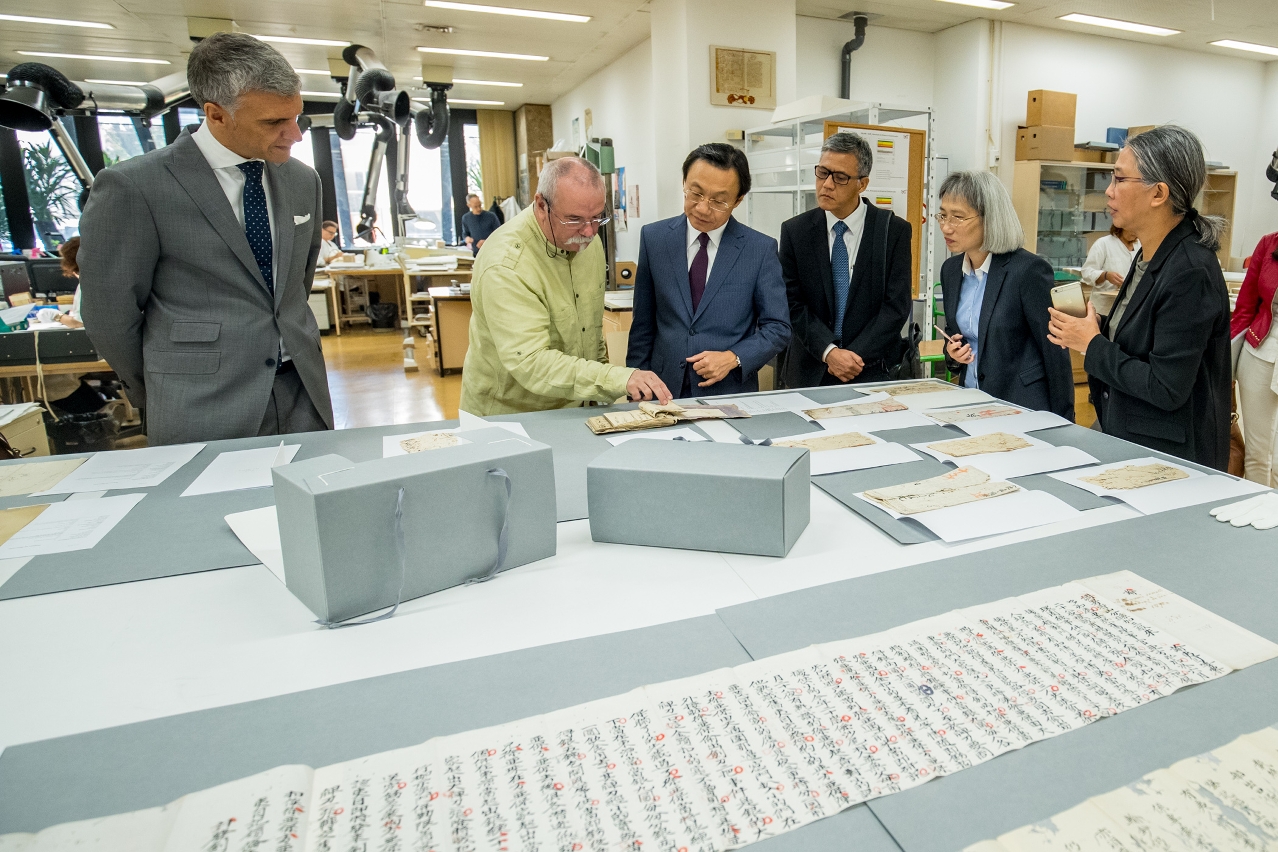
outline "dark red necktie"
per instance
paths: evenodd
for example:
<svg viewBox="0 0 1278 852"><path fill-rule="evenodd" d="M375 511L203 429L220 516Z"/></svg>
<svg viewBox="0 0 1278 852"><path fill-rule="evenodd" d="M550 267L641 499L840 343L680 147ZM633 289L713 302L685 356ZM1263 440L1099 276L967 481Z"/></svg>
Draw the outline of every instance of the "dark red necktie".
<svg viewBox="0 0 1278 852"><path fill-rule="evenodd" d="M705 289L708 265L708 251L709 235L703 232L698 235L698 240L700 247L689 268L689 280L693 311L697 310Z"/></svg>

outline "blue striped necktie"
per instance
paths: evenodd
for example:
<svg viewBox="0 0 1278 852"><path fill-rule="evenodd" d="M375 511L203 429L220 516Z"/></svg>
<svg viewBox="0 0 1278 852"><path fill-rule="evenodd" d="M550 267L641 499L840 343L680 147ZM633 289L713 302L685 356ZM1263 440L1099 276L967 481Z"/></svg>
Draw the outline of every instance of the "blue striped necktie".
<svg viewBox="0 0 1278 852"><path fill-rule="evenodd" d="M844 236L849 227L842 221L838 221L833 225L834 241L831 253L831 262L835 299L834 336L837 341L842 341L842 328L850 286L850 273L848 251Z"/></svg>
<svg viewBox="0 0 1278 852"><path fill-rule="evenodd" d="M247 239L262 276L270 292L274 294L273 267L273 247L270 223L265 193L262 180L264 164L260 161L253 160L238 164L238 168L244 173L246 180L243 197L244 225Z"/></svg>

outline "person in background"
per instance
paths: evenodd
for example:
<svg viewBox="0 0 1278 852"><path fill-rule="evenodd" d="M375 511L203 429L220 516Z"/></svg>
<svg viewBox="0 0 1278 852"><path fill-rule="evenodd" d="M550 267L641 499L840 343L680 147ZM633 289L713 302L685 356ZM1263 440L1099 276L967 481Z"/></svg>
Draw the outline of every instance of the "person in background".
<svg viewBox="0 0 1278 852"><path fill-rule="evenodd" d="M1228 468L1231 406L1230 313L1228 292L1216 254L1224 220L1199 214L1192 205L1206 178L1205 154L1197 137L1183 128L1166 125L1130 138L1117 157L1112 181L1106 193L1114 224L1139 238L1142 246L1108 316L1098 320L1094 307L1081 319L1051 309L1050 340L1084 354L1094 404L1104 433L1222 471Z"/></svg>
<svg viewBox="0 0 1278 852"><path fill-rule="evenodd" d="M1097 240L1090 249L1082 268L1081 279L1092 287L1092 299L1096 302L1098 314L1107 315L1113 303L1112 297L1096 299L1097 295L1108 294L1116 295L1130 268L1136 253L1140 248L1139 239L1113 224L1110 229L1110 233Z"/></svg>
<svg viewBox="0 0 1278 852"><path fill-rule="evenodd" d="M1274 463L1275 442L1278 437L1278 370L1274 367L1278 357L1278 324L1274 321L1278 306L1278 233L1271 233L1260 240L1250 260L1230 324L1230 338L1244 337L1237 365L1237 377L1244 432L1246 478L1269 487L1278 487L1278 468Z"/></svg>
<svg viewBox="0 0 1278 852"><path fill-rule="evenodd" d="M604 179L595 166L578 157L566 157L550 161L542 170L534 203L513 218L487 241L483 257L476 260L472 278L469 347L464 361L460 409L481 416L561 408L592 401L610 404L620 397L668 403L672 395L655 373L608 364L602 328L603 302L606 283L604 253L597 231L606 223Z"/></svg>
<svg viewBox="0 0 1278 852"><path fill-rule="evenodd" d="M780 255L794 335L785 358L783 382L787 388L887 380L890 361L898 358L902 328L910 314L912 291L911 229L907 222L861 198L868 184L873 162L872 149L862 136L844 131L825 139L815 171L818 208L788 220L781 228Z"/></svg>
<svg viewBox="0 0 1278 852"><path fill-rule="evenodd" d="M951 173L941 185L938 222L948 250L957 254L944 262L941 271L947 342L945 347L951 369L958 372L960 386L979 389L1014 404L1055 413L1071 421L1074 417L1074 386L1069 352L1047 341L1048 307L1054 282L1052 269L1046 261L1022 248L1024 233L1007 191L997 176L984 170Z"/></svg>
<svg viewBox="0 0 1278 852"><path fill-rule="evenodd" d="M692 150L683 163L684 214L650 224L642 228L634 295L633 318L627 345L627 365L644 370L652 369L669 388L679 388L679 398L759 391L758 370L786 348L790 338L789 311L774 239L741 224L731 216L750 188L749 164L743 151L723 143L709 143Z"/></svg>
<svg viewBox="0 0 1278 852"><path fill-rule="evenodd" d="M74 236L58 247L60 258L60 266L63 276L79 278L79 267L77 263L77 256L81 241L79 236ZM70 311L59 315L58 321L70 328L84 328L81 312L81 288L77 286Z"/></svg>
<svg viewBox="0 0 1278 852"><path fill-rule="evenodd" d="M318 265L325 266L342 256L343 252L336 242L339 231L339 226L337 222L330 220L326 220L322 223L321 232L322 240L318 260Z"/></svg>
<svg viewBox="0 0 1278 852"><path fill-rule="evenodd" d="M469 194L466 200L469 211L462 216L462 231L464 242L472 248L473 254L477 255L481 247L491 234L499 228L502 224L495 213L484 210L481 197L476 194Z"/></svg>

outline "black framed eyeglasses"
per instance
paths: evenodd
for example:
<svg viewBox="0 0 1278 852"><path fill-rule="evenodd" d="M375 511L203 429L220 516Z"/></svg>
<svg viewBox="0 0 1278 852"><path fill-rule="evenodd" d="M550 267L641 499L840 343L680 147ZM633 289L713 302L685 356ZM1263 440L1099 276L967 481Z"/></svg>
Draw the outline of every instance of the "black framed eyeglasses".
<svg viewBox="0 0 1278 852"><path fill-rule="evenodd" d="M848 184L853 180L859 178L842 172L834 171L819 165L813 168L818 184L832 178L836 186L844 186Z"/></svg>

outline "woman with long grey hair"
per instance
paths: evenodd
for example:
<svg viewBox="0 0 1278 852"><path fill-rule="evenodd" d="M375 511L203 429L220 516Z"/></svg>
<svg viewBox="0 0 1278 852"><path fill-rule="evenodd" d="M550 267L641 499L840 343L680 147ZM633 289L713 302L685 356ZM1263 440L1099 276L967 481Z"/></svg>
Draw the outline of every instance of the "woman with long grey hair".
<svg viewBox="0 0 1278 852"><path fill-rule="evenodd" d="M1093 309L1082 319L1051 310L1051 341L1083 353L1094 405L1104 432L1220 470L1227 470L1229 454L1231 370L1230 357L1230 311L1228 293L1216 254L1225 223L1221 218L1202 215L1192 206L1207 177L1201 141L1185 129L1168 124L1129 139L1117 158L1113 179L1106 193L1114 224L1139 238L1141 248L1108 316L1098 321Z"/></svg>
<svg viewBox="0 0 1278 852"><path fill-rule="evenodd" d="M947 361L965 387L978 388L1007 401L1036 410L1049 410L1072 421L1074 417L1074 390L1069 353L1047 341L1047 325L1053 274L1050 264L1023 248L1024 233L1006 188L996 176L983 170L951 173L941 185L939 224L948 249L955 254L943 264L940 275L945 309Z"/></svg>

